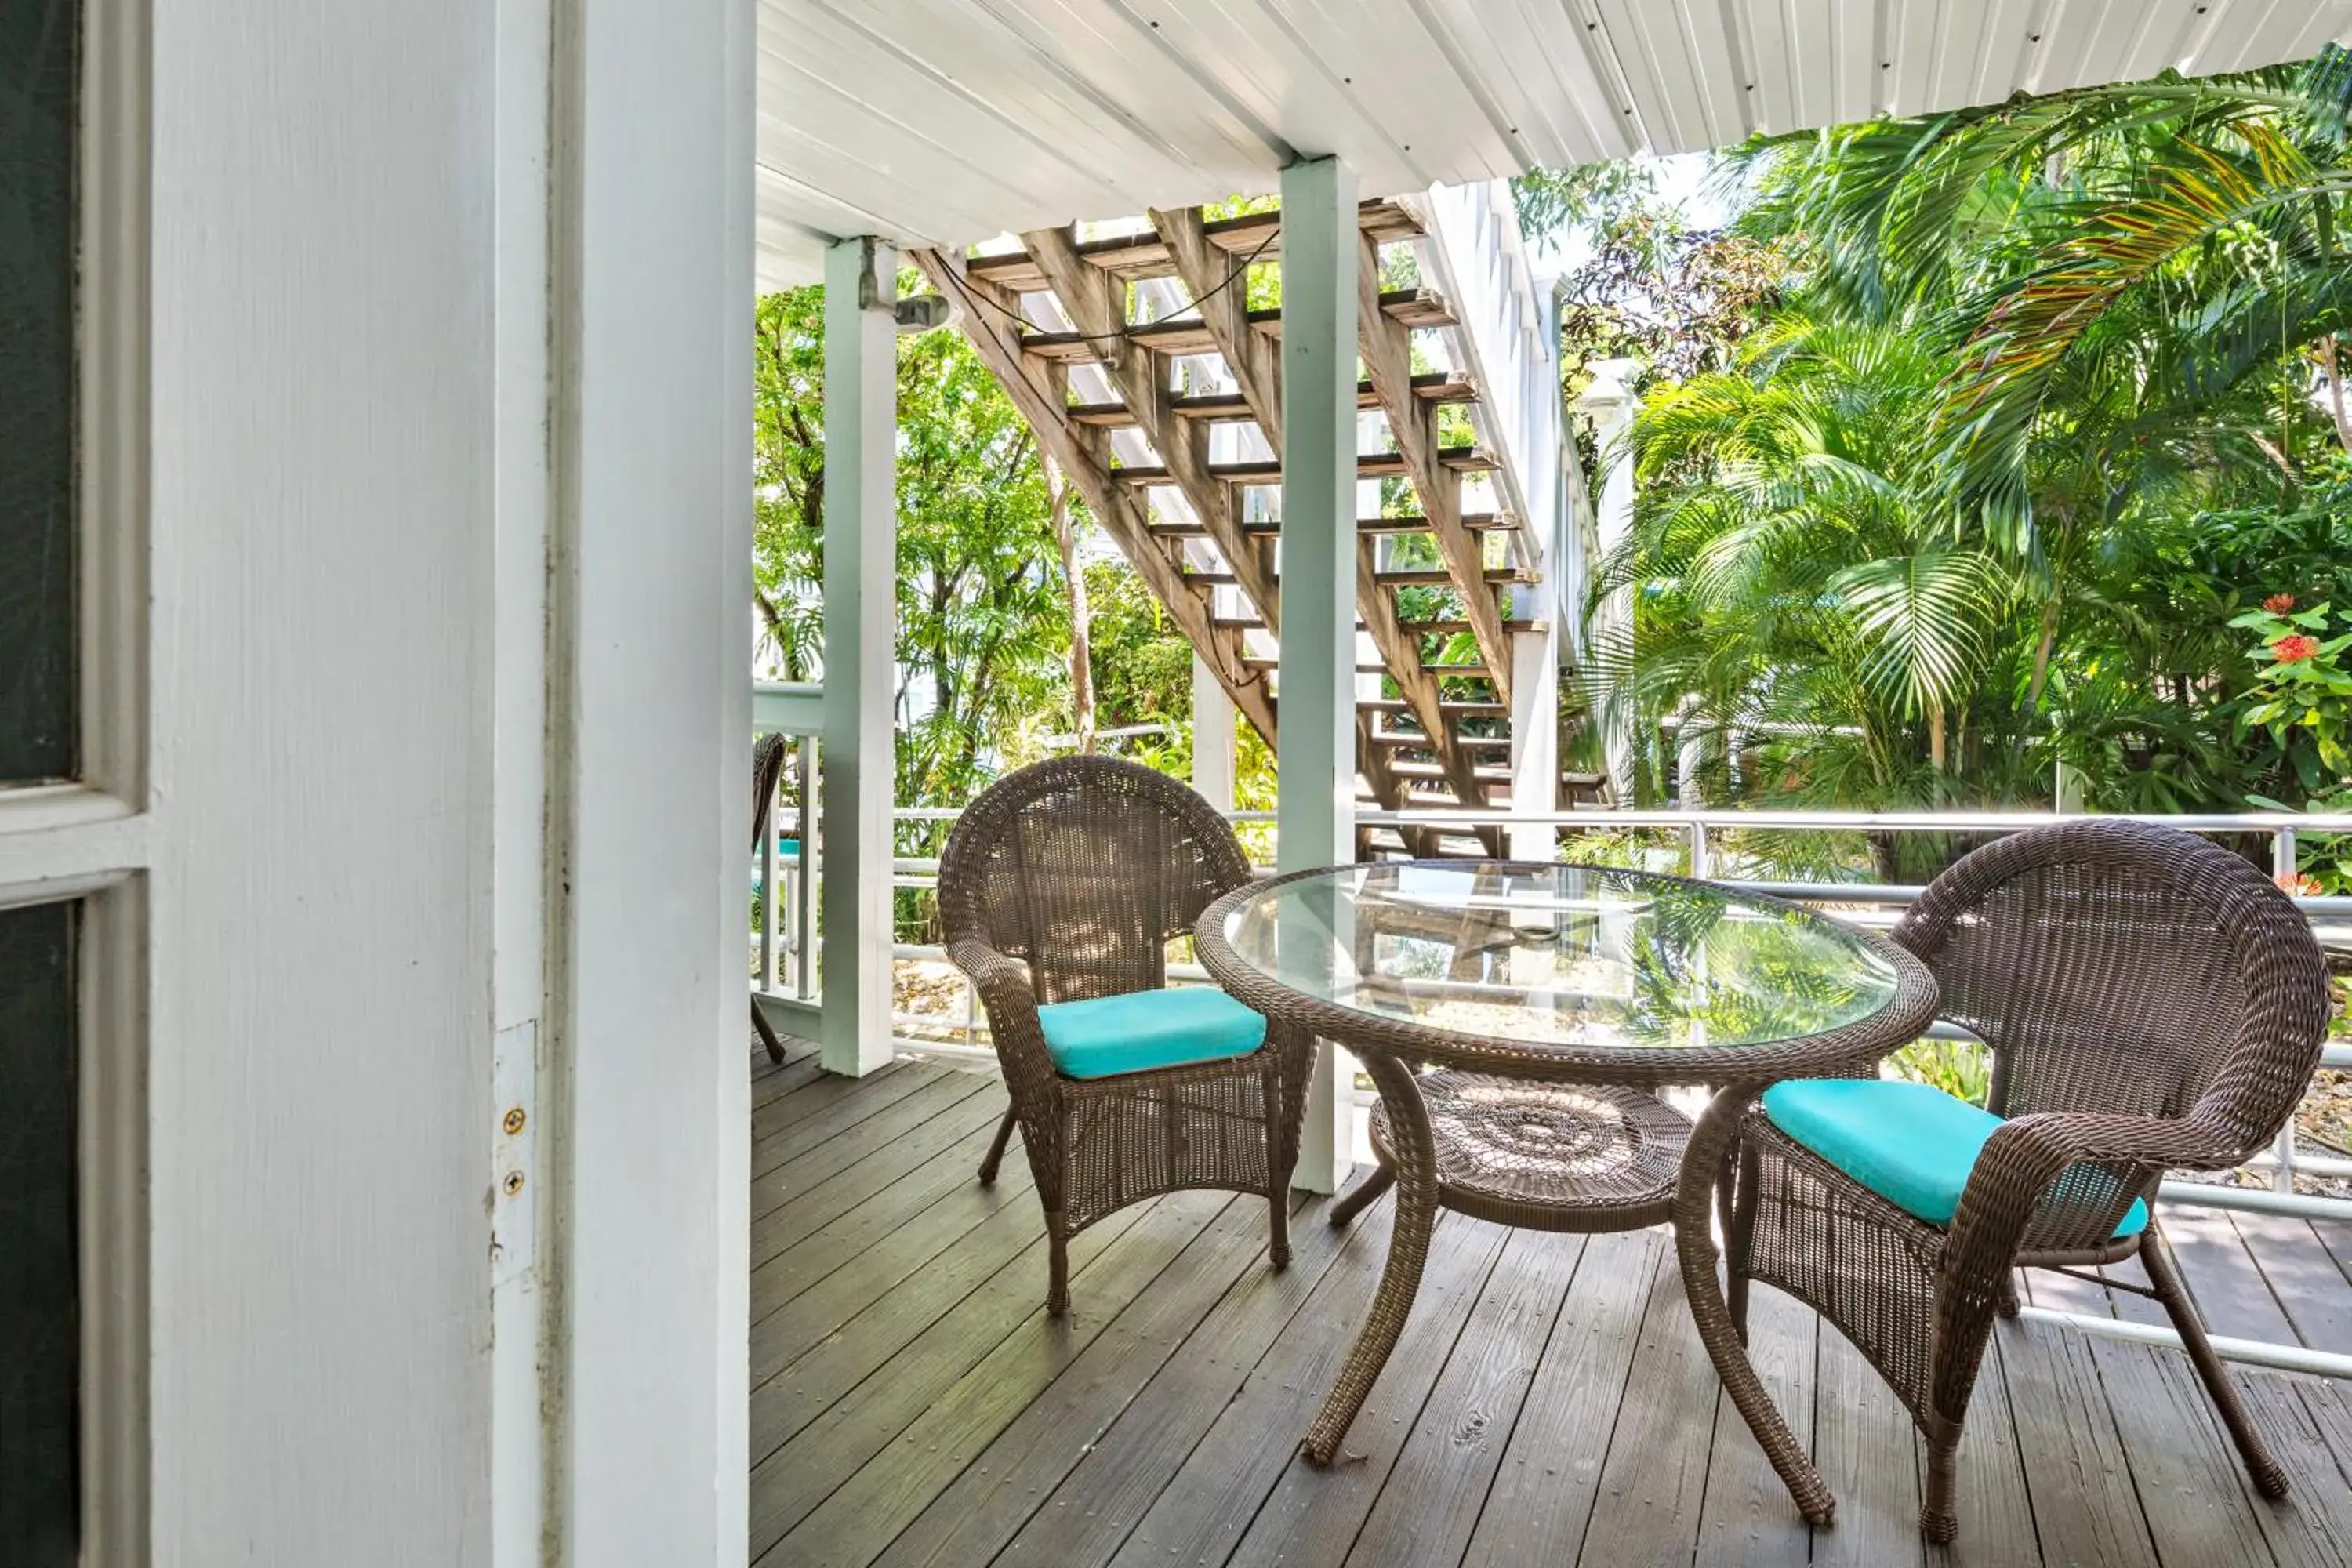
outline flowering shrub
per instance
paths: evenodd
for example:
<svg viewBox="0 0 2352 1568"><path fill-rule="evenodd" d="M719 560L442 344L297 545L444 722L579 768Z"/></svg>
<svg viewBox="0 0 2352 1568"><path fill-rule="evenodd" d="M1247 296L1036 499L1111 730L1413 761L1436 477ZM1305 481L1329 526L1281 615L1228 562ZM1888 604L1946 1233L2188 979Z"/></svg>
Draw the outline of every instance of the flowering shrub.
<svg viewBox="0 0 2352 1568"><path fill-rule="evenodd" d="M2263 729L2286 759L2309 809L2352 810L2352 670L2346 668L2345 651L2352 647L2352 616L2336 616L2327 603L2299 611L2293 594L2276 594L2263 600L2262 608L2233 618L2230 626L2252 631L2262 641L2246 654L2258 666L2253 700L2240 716L2241 730ZM2352 886L2352 844L2312 842L2305 849L2316 877L2294 872L2292 892L2337 892ZM2286 803L2257 796L2252 804L2288 810Z"/></svg>

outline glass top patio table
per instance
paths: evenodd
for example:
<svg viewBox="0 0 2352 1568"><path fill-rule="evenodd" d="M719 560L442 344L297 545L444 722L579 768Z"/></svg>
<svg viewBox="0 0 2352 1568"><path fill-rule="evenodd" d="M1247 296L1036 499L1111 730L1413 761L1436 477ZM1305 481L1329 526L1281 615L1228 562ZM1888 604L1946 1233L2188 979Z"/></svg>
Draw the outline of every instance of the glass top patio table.
<svg viewBox="0 0 2352 1568"><path fill-rule="evenodd" d="M1413 860L1308 870L1236 889L1208 906L1194 930L1201 962L1231 994L1270 1017L1356 1049L1380 1096L1369 1130L1378 1168L1330 1207L1329 1222L1344 1225L1392 1186L1397 1194L1387 1260L1372 1306L1303 1447L1313 1462L1329 1463L1397 1341L1416 1294L1435 1212L1441 1206L1507 1225L1580 1233L1637 1228L1675 1218L1691 1124L1650 1091L1662 1084L1739 1084L1862 1070L1931 1021L1937 992L1923 964L1887 940L1797 907L1703 882L1582 865Z"/></svg>
<svg viewBox="0 0 2352 1568"><path fill-rule="evenodd" d="M1335 1039L1480 1070L1623 1083L1696 1082L1825 1073L1872 1060L1924 1026L1934 1005L1934 986L1915 959L1886 939L1790 904L1684 879L1581 865L1415 860L1340 867L1271 879L1226 896L1204 912L1196 934L1202 963L1244 1002Z"/></svg>

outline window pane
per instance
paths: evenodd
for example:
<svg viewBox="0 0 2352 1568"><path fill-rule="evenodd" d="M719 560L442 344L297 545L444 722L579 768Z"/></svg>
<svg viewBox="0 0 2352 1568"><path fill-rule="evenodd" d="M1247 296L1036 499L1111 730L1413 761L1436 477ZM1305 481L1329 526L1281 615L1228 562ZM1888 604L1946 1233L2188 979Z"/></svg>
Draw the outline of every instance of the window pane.
<svg viewBox="0 0 2352 1568"><path fill-rule="evenodd" d="M72 905L0 910L0 1537L12 1563L37 1568L72 1563L77 1552L79 1354L77 1236L78 1100Z"/></svg>
<svg viewBox="0 0 2352 1568"><path fill-rule="evenodd" d="M75 185L79 89L78 49L81 0L0 0L0 783L67 778L76 772L75 400Z"/></svg>

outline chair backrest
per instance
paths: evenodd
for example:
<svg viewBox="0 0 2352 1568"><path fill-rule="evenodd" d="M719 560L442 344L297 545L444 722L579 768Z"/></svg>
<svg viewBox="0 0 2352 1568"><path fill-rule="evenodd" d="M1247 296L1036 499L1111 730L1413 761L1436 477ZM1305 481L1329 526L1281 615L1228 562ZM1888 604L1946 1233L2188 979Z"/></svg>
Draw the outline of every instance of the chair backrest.
<svg viewBox="0 0 2352 1568"><path fill-rule="evenodd" d="M753 758L751 847L757 851L762 837L772 818L772 808L788 746L788 737L778 732L762 737L755 745Z"/></svg>
<svg viewBox="0 0 2352 1568"><path fill-rule="evenodd" d="M970 936L1028 964L1040 1004L1122 994L1164 984L1166 942L1190 932L1202 910L1216 897L1249 880L1249 865L1230 826L1203 798L1166 774L1125 761L1078 754L1018 769L984 792L964 811L943 852L938 886L943 929L950 944Z"/></svg>
<svg viewBox="0 0 2352 1568"><path fill-rule="evenodd" d="M2248 1155L2270 1140L2294 1109L2317 1062L2329 1013L2324 958L2306 921L2273 883L2242 858L2177 828L2091 820L2015 834L1969 855L1933 881L1894 933L1936 973L1945 1017L1984 1037L1994 1054L1990 1109L2003 1117L2055 1110L2178 1117L2196 1112Z"/></svg>

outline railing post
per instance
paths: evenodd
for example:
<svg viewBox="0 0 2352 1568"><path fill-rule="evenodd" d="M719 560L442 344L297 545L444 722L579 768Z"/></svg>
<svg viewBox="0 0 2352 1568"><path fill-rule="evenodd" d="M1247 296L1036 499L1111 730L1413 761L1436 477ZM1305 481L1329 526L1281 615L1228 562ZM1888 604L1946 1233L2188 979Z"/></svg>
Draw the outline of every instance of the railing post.
<svg viewBox="0 0 2352 1568"><path fill-rule="evenodd" d="M2273 1150L2275 1163L2272 1174L2272 1188L2280 1193L2293 1193L2295 1170L2295 1120L2291 1114L2274 1140ZM2297 833L2293 826L2279 826L2273 833L2273 879L2291 893L2298 868Z"/></svg>
<svg viewBox="0 0 2352 1568"><path fill-rule="evenodd" d="M775 792L772 790L762 817L763 826L760 854L761 915L759 972L761 990L773 993L777 988L778 859L776 844L778 828Z"/></svg>
<svg viewBox="0 0 2352 1568"><path fill-rule="evenodd" d="M1278 669L1279 731L1278 868L1286 872L1353 859L1357 432L1359 220L1355 174L1334 158L1293 163L1282 174L1282 513L1279 541L1283 567ZM1312 1191L1332 1193L1352 1163L1352 1063L1328 1041L1318 1056L1293 1184Z"/></svg>
<svg viewBox="0 0 2352 1568"><path fill-rule="evenodd" d="M1688 874L1691 878L1704 879L1711 873L1711 855L1706 827L1705 822L1695 820L1688 825Z"/></svg>
<svg viewBox="0 0 2352 1568"><path fill-rule="evenodd" d="M825 966L821 1026L823 1066L829 1071L861 1077L891 1058L894 732L892 725L896 577L895 249L866 237L836 242L827 249L825 279L824 733L824 825L828 870L823 889Z"/></svg>
<svg viewBox="0 0 2352 1568"><path fill-rule="evenodd" d="M821 786L820 741L813 734L801 737L798 750L799 803L796 819L798 845L794 908L795 994L802 1001L812 1001L817 996L817 876L819 825L814 807Z"/></svg>

